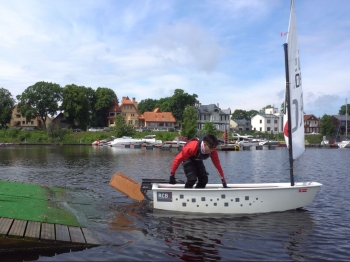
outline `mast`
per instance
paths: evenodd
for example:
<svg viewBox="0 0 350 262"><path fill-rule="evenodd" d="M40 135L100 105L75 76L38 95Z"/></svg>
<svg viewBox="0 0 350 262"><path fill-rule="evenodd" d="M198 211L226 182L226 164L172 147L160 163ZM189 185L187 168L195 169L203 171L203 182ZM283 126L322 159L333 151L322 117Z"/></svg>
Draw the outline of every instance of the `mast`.
<svg viewBox="0 0 350 262"><path fill-rule="evenodd" d="M347 97L346 100L346 115L345 113L346 117L345 116L346 124L346 140L348 140L347 133L347 113L348 115L347 110Z"/></svg>
<svg viewBox="0 0 350 262"><path fill-rule="evenodd" d="M284 45L285 65L286 85L286 91L285 108L287 108L288 120L288 139L289 149L288 147L289 153L290 173L290 180L291 186L294 186L293 162L293 158L292 139L292 133L291 135L292 127L291 115L290 96L290 86L289 75L288 54L288 45L286 42Z"/></svg>

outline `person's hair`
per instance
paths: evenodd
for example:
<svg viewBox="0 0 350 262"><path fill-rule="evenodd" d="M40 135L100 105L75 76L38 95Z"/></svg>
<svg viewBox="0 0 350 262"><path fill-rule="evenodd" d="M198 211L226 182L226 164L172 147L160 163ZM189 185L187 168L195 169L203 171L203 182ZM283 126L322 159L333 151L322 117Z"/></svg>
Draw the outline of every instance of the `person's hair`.
<svg viewBox="0 0 350 262"><path fill-rule="evenodd" d="M218 138L217 140L216 136L209 134L207 135L203 138L203 140L206 144L207 143L208 146L212 148L216 148L218 144Z"/></svg>

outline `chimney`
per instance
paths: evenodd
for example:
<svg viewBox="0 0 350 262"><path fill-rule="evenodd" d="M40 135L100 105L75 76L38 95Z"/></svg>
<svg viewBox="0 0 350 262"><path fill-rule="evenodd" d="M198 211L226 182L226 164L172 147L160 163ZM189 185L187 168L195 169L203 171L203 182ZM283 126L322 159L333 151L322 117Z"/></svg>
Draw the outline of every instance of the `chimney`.
<svg viewBox="0 0 350 262"><path fill-rule="evenodd" d="M135 103L135 97L133 97L132 100L133 103Z"/></svg>
<svg viewBox="0 0 350 262"><path fill-rule="evenodd" d="M217 103L217 107L219 107L219 103Z"/></svg>

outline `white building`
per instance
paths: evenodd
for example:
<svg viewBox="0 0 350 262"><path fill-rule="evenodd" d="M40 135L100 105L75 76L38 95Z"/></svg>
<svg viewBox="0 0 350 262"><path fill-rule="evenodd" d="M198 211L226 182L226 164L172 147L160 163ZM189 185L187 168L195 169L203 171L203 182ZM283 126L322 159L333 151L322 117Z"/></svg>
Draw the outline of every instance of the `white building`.
<svg viewBox="0 0 350 262"><path fill-rule="evenodd" d="M260 113L254 116L251 120L252 130L255 130L257 132L283 133L283 114L279 112L278 113L278 108L266 108L264 114Z"/></svg>

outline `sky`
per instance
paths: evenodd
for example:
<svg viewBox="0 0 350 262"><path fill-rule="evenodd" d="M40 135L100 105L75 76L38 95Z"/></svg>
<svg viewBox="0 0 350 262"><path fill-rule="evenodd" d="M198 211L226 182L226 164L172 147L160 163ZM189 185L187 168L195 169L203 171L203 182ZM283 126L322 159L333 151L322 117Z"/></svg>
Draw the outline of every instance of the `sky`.
<svg viewBox="0 0 350 262"><path fill-rule="evenodd" d="M94 88L105 87L112 89L120 100L124 97L135 98L137 102L148 98L157 99L173 96L175 89L181 89L191 95L196 93L201 104L218 104L221 109L259 110L268 105L280 108L284 100L285 84L285 75L283 46L288 29L290 8L289 0L116 0L63 0L57 1L37 0L0 0L0 87L9 90L14 98L30 86L40 81L52 82L63 86L73 84ZM304 112L319 117L337 114L340 108L350 96L350 0L295 0L295 4L304 97Z"/></svg>

